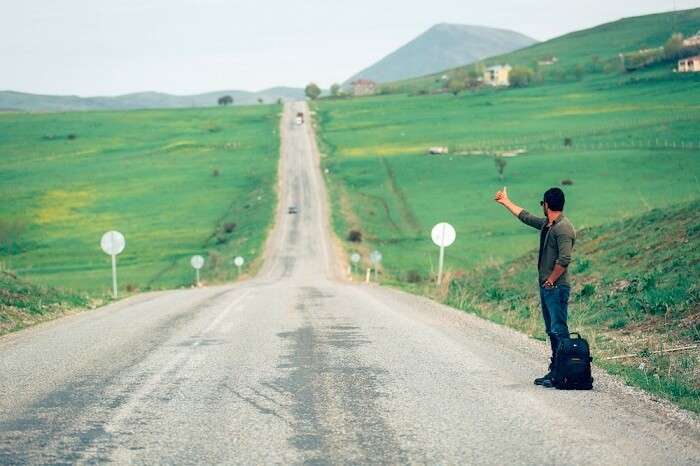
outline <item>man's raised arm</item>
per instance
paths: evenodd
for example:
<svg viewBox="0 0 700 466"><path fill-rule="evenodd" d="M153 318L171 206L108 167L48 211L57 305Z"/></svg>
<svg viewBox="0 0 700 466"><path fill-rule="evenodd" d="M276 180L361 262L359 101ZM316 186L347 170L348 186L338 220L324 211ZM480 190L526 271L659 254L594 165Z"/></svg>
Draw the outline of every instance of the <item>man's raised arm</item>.
<svg viewBox="0 0 700 466"><path fill-rule="evenodd" d="M507 209L515 216L519 218L522 222L534 228L541 230L547 223L547 219L534 216L527 211L513 203L508 197L506 186L500 191L495 194L494 200L505 207Z"/></svg>
<svg viewBox="0 0 700 466"><path fill-rule="evenodd" d="M495 201L502 205L511 212L514 216L518 217L524 209L520 207L515 204L508 198L506 186L502 190L498 191L495 195Z"/></svg>

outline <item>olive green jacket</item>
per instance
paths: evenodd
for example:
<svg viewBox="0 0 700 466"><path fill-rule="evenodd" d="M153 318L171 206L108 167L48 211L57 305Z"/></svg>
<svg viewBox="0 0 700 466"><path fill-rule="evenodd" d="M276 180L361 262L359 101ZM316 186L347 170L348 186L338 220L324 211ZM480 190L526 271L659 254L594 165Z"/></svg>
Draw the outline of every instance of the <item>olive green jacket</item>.
<svg viewBox="0 0 700 466"><path fill-rule="evenodd" d="M554 268L555 264L559 264L567 269L557 280L556 285L565 285L570 286L568 278L568 267L571 261L573 247L575 242L576 236L575 230L571 222L562 213L553 223L549 230L546 234L544 243L542 247L541 256L538 266L539 282L542 283L548 278ZM548 221L546 217L536 217L524 209L517 217L524 223L539 230L546 226Z"/></svg>

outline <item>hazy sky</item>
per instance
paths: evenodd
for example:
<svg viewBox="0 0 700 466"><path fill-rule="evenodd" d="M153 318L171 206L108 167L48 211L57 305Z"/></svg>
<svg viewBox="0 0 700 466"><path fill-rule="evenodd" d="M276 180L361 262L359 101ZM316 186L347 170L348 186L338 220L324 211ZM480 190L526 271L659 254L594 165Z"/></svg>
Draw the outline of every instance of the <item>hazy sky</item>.
<svg viewBox="0 0 700 466"><path fill-rule="evenodd" d="M158 0L0 0L0 89L57 94L104 95L150 90L183 94L226 89L257 90L276 85L303 86L312 79L325 87L336 81L341 81L387 54L438 22L483 25L513 29L541 40L622 17L677 9L699 7L700 0L508 0L491 1L457 0L433 0L418 2L403 0Z"/></svg>

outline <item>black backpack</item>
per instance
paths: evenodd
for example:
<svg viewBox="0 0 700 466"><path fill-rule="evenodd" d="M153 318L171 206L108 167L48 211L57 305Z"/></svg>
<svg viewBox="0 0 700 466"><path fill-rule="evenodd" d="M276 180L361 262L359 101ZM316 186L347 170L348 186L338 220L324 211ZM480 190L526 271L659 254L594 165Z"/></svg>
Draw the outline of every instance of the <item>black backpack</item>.
<svg viewBox="0 0 700 466"><path fill-rule="evenodd" d="M588 342L577 333L571 333L568 338L562 338L559 342L557 349L552 371L552 382L557 389L592 390L591 359Z"/></svg>

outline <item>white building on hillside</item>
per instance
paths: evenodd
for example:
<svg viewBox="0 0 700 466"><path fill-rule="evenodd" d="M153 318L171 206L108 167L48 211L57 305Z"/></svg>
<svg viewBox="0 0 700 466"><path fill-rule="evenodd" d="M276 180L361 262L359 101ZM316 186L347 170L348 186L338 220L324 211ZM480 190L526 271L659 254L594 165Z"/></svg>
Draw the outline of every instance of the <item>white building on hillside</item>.
<svg viewBox="0 0 700 466"><path fill-rule="evenodd" d="M700 55L698 55L693 57L689 57L678 61L677 72L700 72Z"/></svg>
<svg viewBox="0 0 700 466"><path fill-rule="evenodd" d="M555 56L550 56L552 57L547 57L543 58L538 61L538 65L543 66L550 66L555 64L558 62L558 58Z"/></svg>
<svg viewBox="0 0 700 466"><path fill-rule="evenodd" d="M351 83L352 89L352 94L355 96L366 96L375 94L377 90L377 85L374 81L366 79L358 79Z"/></svg>
<svg viewBox="0 0 700 466"><path fill-rule="evenodd" d="M483 80L485 84L495 86L510 86L509 75L512 68L510 65L506 64L507 65L498 65L490 67L485 69Z"/></svg>
<svg viewBox="0 0 700 466"><path fill-rule="evenodd" d="M683 40L683 46L686 47L696 46L700 46L700 31L694 35Z"/></svg>

